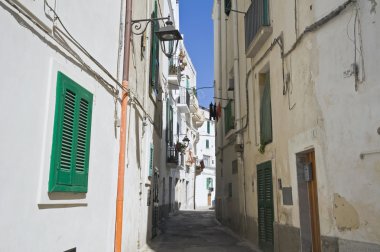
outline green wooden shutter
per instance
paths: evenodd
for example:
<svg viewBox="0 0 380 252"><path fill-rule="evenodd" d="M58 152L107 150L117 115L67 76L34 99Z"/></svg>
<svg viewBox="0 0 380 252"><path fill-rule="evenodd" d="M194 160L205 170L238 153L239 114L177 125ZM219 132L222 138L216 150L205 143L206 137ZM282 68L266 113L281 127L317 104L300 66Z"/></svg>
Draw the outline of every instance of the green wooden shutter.
<svg viewBox="0 0 380 252"><path fill-rule="evenodd" d="M261 102L260 113L260 132L261 144L265 146L267 144L272 142L272 122L271 105L270 84L269 72L268 74L267 72L265 79L265 84Z"/></svg>
<svg viewBox="0 0 380 252"><path fill-rule="evenodd" d="M150 64L151 68L150 81L150 88L157 94L158 89L159 73L159 43L160 43L155 33L155 32L159 30L159 22L157 21L153 21L152 24L152 33L151 31L152 43L151 53ZM152 18L157 18L158 14L157 13L157 1L155 1L154 8L154 10L152 14Z"/></svg>
<svg viewBox="0 0 380 252"><path fill-rule="evenodd" d="M206 148L209 148L209 140L206 140Z"/></svg>
<svg viewBox="0 0 380 252"><path fill-rule="evenodd" d="M225 130L225 134L227 134L229 130L233 129L234 127L234 118L232 108L232 101L230 100L227 104L225 108L224 109L224 114Z"/></svg>
<svg viewBox="0 0 380 252"><path fill-rule="evenodd" d="M257 166L257 184L258 210L259 242L261 247L267 248L273 246L273 222L274 218L273 201L273 193L272 172L271 161L269 161L264 163Z"/></svg>
<svg viewBox="0 0 380 252"><path fill-rule="evenodd" d="M210 134L210 121L207 121L207 133Z"/></svg>
<svg viewBox="0 0 380 252"><path fill-rule="evenodd" d="M231 0L224 0L224 11L227 16L229 16L232 6L231 8Z"/></svg>
<svg viewBox="0 0 380 252"><path fill-rule="evenodd" d="M172 146L173 144L173 109L170 105L169 110L169 135L170 133L169 137L169 141Z"/></svg>
<svg viewBox="0 0 380 252"><path fill-rule="evenodd" d="M149 167L149 176L153 176L153 161L154 151L154 147L152 143L150 146L150 152Z"/></svg>
<svg viewBox="0 0 380 252"><path fill-rule="evenodd" d="M49 182L49 192L57 191L66 192L87 192L88 174L90 145L91 123L92 107L93 95L85 89L80 86L62 73L58 71L57 84L57 89L55 115L50 175Z"/></svg>

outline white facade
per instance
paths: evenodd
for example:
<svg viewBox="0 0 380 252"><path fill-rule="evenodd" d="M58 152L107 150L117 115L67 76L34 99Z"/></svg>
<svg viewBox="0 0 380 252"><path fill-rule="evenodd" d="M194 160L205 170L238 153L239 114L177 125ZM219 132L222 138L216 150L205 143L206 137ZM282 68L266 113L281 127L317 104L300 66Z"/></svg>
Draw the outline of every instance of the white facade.
<svg viewBox="0 0 380 252"><path fill-rule="evenodd" d="M1 238L0 251L64 251L75 248L79 251L114 251L117 179L118 175L120 109L121 91L120 87L123 62L123 33L120 29L124 27L125 1L117 2L91 1L93 2L19 1L7 0L0 3L0 28L6 36L0 40L0 68L3 73L0 78L0 114L2 119L0 139L0 166L3 172L0 178L0 198L4 201L0 206ZM133 45L130 52L129 89L127 116L126 160L125 169L122 246L122 251L137 251L146 246L148 241L157 233L159 218L154 218L154 206L169 202L169 181L172 176L172 202L179 201L184 209L193 207L194 164L188 172L181 175L185 170L168 168L166 164L166 102L171 102L176 110L175 96L168 92L168 58L159 51L159 90L152 92L150 79L152 35L149 25L144 37L132 34ZM56 111L58 72L62 73L92 94L91 135L89 142L89 156L87 192L48 192L53 151ZM150 0L142 4L135 0L132 7L132 19L150 18L155 6L155 0ZM158 15L175 17L175 25L179 25L178 2L160 0ZM182 120L183 134L189 133L189 138L195 134L190 115L176 114L176 118ZM154 170L158 173L158 201L153 202ZM195 86L195 69L189 72Z"/></svg>
<svg viewBox="0 0 380 252"><path fill-rule="evenodd" d="M112 86L116 86L113 81L87 57L64 38L68 45L67 49L60 45L58 34L52 36L53 22L49 18L53 15L43 1L1 1L0 6L0 28L5 35L0 42L0 67L2 74L0 78L0 114L2 119L0 139L0 165L2 172L0 190L0 196L3 202L0 207L1 238L0 251L64 251L75 247L79 251L113 251L114 233L118 148L119 139L115 137L114 118L115 105L113 93L108 91L97 79L102 78ZM48 193L48 188L52 151L57 79L58 71L63 73L93 94L93 99L88 180L88 193ZM82 5L77 2L61 2L54 9L68 30L104 67L114 74L117 73L120 8L120 3L114 2L95 1L91 4ZM84 63L75 59L70 49L77 53ZM56 22L56 26L62 30L62 26ZM107 13L98 11L107 8ZM85 64L93 69L86 68Z"/></svg>
<svg viewBox="0 0 380 252"><path fill-rule="evenodd" d="M208 208L212 208L215 197L215 187L216 183L215 178L215 168L216 164L215 159L215 123L213 120L209 120L209 111L204 108L201 108L203 114L206 119L202 126L198 129L199 135L199 141L197 145L197 154L198 166L200 160L203 160L204 166L203 170L196 177L196 187L195 191L196 199L196 209Z"/></svg>

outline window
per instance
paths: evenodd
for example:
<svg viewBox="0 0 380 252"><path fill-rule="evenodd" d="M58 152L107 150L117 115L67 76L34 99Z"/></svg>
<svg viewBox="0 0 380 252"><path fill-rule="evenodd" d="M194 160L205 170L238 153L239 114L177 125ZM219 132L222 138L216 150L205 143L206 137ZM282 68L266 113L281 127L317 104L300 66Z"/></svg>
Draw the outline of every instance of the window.
<svg viewBox="0 0 380 252"><path fill-rule="evenodd" d="M224 114L225 130L225 134L227 134L230 130L234 128L234 119L232 105L232 100L229 100L229 101L224 109Z"/></svg>
<svg viewBox="0 0 380 252"><path fill-rule="evenodd" d="M224 3L225 4L224 7L225 7L224 11L227 16L229 16L231 9L231 0L225 0Z"/></svg>
<svg viewBox="0 0 380 252"><path fill-rule="evenodd" d="M210 121L207 121L207 133L210 134Z"/></svg>
<svg viewBox="0 0 380 252"><path fill-rule="evenodd" d="M93 95L61 72L58 72L57 79L56 101L51 161L48 192L87 192L90 145L91 124Z"/></svg>
<svg viewBox="0 0 380 252"><path fill-rule="evenodd" d="M213 188L213 179L211 178L207 178L206 181L206 189L210 189Z"/></svg>
<svg viewBox="0 0 380 252"><path fill-rule="evenodd" d="M260 79L261 85L260 85L263 90L262 92L260 110L260 142L263 147L267 144L272 142L272 123L271 106L270 83L270 73L268 72L264 74L261 74Z"/></svg>
<svg viewBox="0 0 380 252"><path fill-rule="evenodd" d="M158 31L159 27L159 22L157 21L153 21L152 24L151 36L152 38L151 52L150 63L150 91L157 95L159 87L159 49L160 51L159 44L160 43L154 31ZM158 17L157 12L157 1L155 1L154 10L152 14L152 18L156 18Z"/></svg>
<svg viewBox="0 0 380 252"><path fill-rule="evenodd" d="M173 145L173 137L174 133L173 124L173 110L172 106L169 105L169 103L167 103L167 114L166 112L167 118L167 124L166 135L166 139L167 143L171 146Z"/></svg>
<svg viewBox="0 0 380 252"><path fill-rule="evenodd" d="M210 164L211 157L207 155L203 155L203 158L204 164L207 168L208 166L209 168Z"/></svg>
<svg viewBox="0 0 380 252"><path fill-rule="evenodd" d="M153 173L153 164L154 150L154 146L151 142L150 148L150 152L149 165L149 176L152 177Z"/></svg>
<svg viewBox="0 0 380 252"><path fill-rule="evenodd" d="M209 146L209 140L206 140L206 147L208 150Z"/></svg>
<svg viewBox="0 0 380 252"><path fill-rule="evenodd" d="M232 197L232 183L228 183L228 197Z"/></svg>
<svg viewBox="0 0 380 252"><path fill-rule="evenodd" d="M233 161L232 162L232 174L237 174L238 172L238 162L239 161L235 160Z"/></svg>

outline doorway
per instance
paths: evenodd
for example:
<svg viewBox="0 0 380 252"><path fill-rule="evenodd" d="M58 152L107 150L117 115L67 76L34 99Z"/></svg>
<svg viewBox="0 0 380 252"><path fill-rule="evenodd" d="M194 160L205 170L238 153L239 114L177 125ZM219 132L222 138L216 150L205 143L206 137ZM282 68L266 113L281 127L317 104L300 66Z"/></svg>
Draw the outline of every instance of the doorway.
<svg viewBox="0 0 380 252"><path fill-rule="evenodd" d="M172 186L173 188L172 183L172 177L169 177L169 210L168 210L170 214L172 211Z"/></svg>
<svg viewBox="0 0 380 252"><path fill-rule="evenodd" d="M310 151L296 154L297 170L298 194L299 200L300 228L301 252L321 252L320 228L319 223L318 199L315 154L314 150Z"/></svg>
<svg viewBox="0 0 380 252"><path fill-rule="evenodd" d="M158 172L155 171L154 173L153 180L153 203L152 212L152 238L153 238L157 235L157 231L159 218L159 177Z"/></svg>

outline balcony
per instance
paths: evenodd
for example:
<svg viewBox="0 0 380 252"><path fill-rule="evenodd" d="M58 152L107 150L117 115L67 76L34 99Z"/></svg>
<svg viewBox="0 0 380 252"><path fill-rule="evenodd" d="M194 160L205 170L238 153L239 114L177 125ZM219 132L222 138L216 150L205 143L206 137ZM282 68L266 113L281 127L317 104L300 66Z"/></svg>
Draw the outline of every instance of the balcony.
<svg viewBox="0 0 380 252"><path fill-rule="evenodd" d="M178 91L181 80L181 66L178 58L176 57L174 57L170 59L169 66L168 77L169 89L176 90Z"/></svg>
<svg viewBox="0 0 380 252"><path fill-rule="evenodd" d="M181 88L179 94L178 98L177 99L177 110L178 108L179 113L190 113L190 95L186 88Z"/></svg>
<svg viewBox="0 0 380 252"><path fill-rule="evenodd" d="M178 151L176 150L175 145L172 145L168 144L167 147L167 163L178 165Z"/></svg>
<svg viewBox="0 0 380 252"><path fill-rule="evenodd" d="M245 36L246 56L249 58L253 58L269 37L272 33L272 28L270 24L269 7L269 0L253 0L245 16Z"/></svg>
<svg viewBox="0 0 380 252"><path fill-rule="evenodd" d="M198 100L195 94L194 93L190 95L190 112L193 113L197 112L197 111L199 108Z"/></svg>

